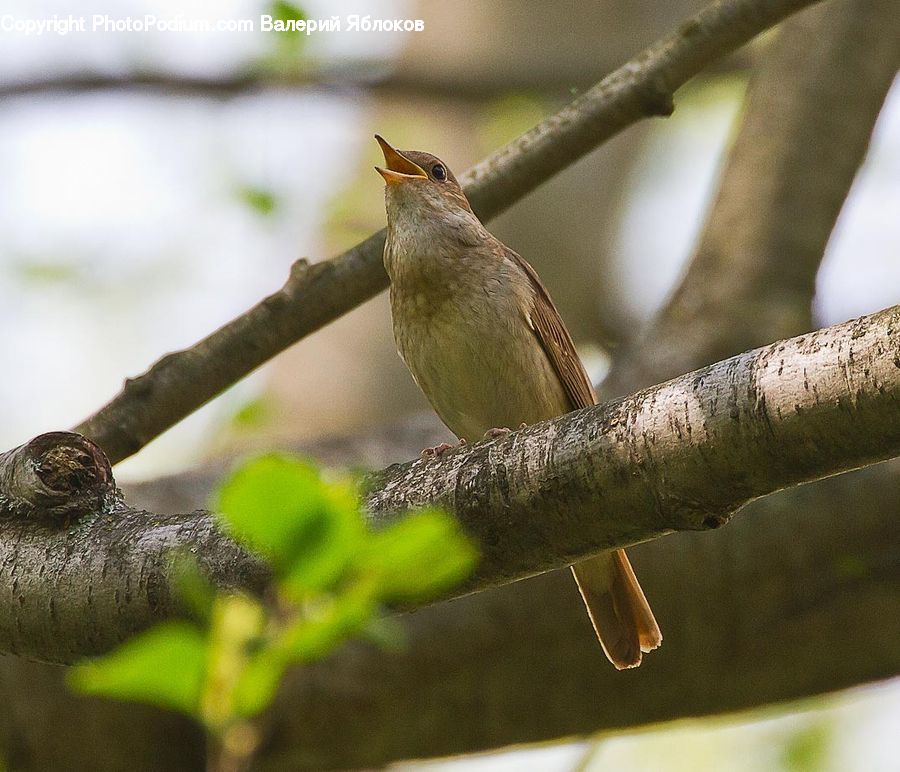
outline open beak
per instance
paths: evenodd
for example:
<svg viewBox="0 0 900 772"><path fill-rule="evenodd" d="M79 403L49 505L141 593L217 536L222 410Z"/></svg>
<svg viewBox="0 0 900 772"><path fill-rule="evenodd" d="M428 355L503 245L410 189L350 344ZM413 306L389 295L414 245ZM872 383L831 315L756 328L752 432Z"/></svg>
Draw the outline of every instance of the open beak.
<svg viewBox="0 0 900 772"><path fill-rule="evenodd" d="M376 134L375 138L378 142L382 150L387 168L375 167L376 171L383 177L387 184L397 184L410 179L423 178L427 179L427 174L422 168L405 157L380 136Z"/></svg>

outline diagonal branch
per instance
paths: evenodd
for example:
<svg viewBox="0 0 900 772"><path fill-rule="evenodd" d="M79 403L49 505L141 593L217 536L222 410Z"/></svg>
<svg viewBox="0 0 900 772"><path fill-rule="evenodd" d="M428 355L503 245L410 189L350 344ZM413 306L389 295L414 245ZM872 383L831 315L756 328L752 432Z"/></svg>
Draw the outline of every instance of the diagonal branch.
<svg viewBox="0 0 900 772"><path fill-rule="evenodd" d="M835 1L792 19L781 28L750 81L741 124L723 172L716 197L684 280L652 324L619 355L603 387L606 394L626 393L747 348L810 330L816 273L844 201L868 149L873 127L900 64L900 17L892 0L864 3Z"/></svg>
<svg viewBox="0 0 900 772"><path fill-rule="evenodd" d="M370 480L367 501L375 525L426 503L447 506L483 549L478 573L463 591L474 591L561 567L601 549L634 544L672 531L717 528L749 500L790 486L900 455L900 306L870 316L740 355L629 397L538 424L497 441L476 444L439 460L420 460L384 471ZM64 531L13 514L0 533L0 650L63 662L103 650L137 628L177 612L170 567L173 549L190 549L216 581L228 587L243 582L257 587L263 576L259 567L216 530L208 512L166 517L130 509L113 500ZM43 436L3 457L14 465L25 455L41 465L49 444ZM90 489L95 478L107 489L109 477L81 475L77 484Z"/></svg>
<svg viewBox="0 0 900 772"><path fill-rule="evenodd" d="M381 262L384 235L382 231L332 260L311 267L299 262L282 290L186 350L167 355L139 377L127 380L121 392L107 405L79 425L76 430L100 444L113 464L123 460L282 350L378 293L388 285ZM611 74L568 105L476 166L464 176L464 184L474 208L485 220L495 216L562 169L619 132L643 118L671 113L673 92L709 64L740 47L756 35L816 0L718 0Z"/></svg>

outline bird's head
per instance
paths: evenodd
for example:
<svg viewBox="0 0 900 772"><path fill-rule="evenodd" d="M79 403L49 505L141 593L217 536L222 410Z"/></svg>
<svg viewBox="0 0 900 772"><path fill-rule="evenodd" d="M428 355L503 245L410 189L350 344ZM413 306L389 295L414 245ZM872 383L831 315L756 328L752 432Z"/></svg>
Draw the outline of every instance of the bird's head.
<svg viewBox="0 0 900 772"><path fill-rule="evenodd" d="M457 180L447 165L434 155L420 151L398 151L379 135L375 135L384 155L386 168L375 167L386 183L385 199L389 228L415 228L424 231L446 232L447 236L457 235L482 227L473 212Z"/></svg>

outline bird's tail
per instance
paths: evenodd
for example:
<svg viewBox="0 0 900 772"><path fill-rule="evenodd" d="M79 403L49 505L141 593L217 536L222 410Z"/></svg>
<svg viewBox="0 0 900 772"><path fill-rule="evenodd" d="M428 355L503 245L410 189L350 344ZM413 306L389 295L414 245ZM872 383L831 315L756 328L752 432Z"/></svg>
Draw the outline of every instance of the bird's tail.
<svg viewBox="0 0 900 772"><path fill-rule="evenodd" d="M642 654L658 647L662 641L660 630L624 550L618 549L573 565L572 570L599 641L610 662L618 669L634 668L641 664Z"/></svg>

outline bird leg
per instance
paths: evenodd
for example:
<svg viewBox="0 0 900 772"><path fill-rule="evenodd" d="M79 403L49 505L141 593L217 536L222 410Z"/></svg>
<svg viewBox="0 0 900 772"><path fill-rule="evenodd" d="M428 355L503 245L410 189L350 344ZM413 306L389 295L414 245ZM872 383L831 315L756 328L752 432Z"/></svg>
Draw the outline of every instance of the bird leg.
<svg viewBox="0 0 900 772"><path fill-rule="evenodd" d="M483 436L486 439L495 439L509 434L512 430L507 427L501 427L499 428L492 428L486 431ZM527 424L523 422L516 428L520 430L526 428Z"/></svg>
<svg viewBox="0 0 900 772"><path fill-rule="evenodd" d="M446 452L453 449L462 447L467 445L467 440L464 438L460 438L456 444L441 443L435 446L426 448L421 451L421 457L438 457L442 455Z"/></svg>

